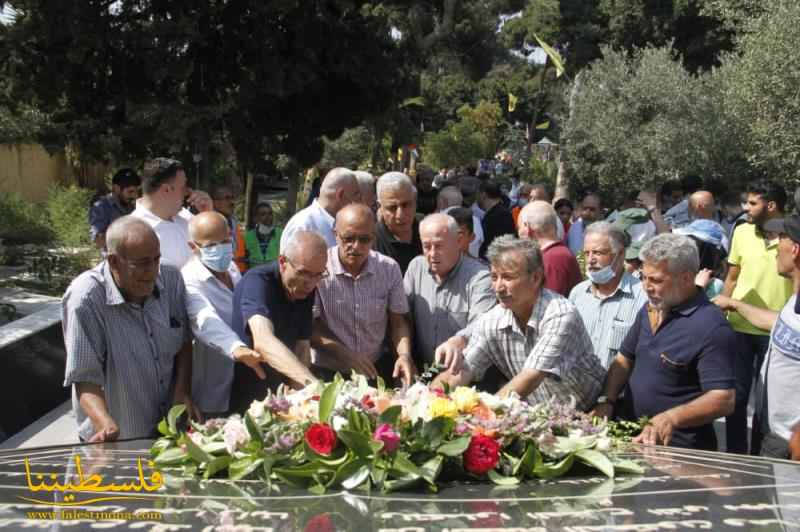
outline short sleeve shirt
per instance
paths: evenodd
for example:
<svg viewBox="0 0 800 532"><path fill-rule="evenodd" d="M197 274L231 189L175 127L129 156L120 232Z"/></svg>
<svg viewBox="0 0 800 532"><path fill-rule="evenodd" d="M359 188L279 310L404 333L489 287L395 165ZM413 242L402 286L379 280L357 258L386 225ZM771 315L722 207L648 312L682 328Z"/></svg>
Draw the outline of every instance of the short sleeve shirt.
<svg viewBox="0 0 800 532"><path fill-rule="evenodd" d="M422 246L419 234L418 224L415 220L412 227L412 237L410 242L399 241L389 230L384 224L382 220L379 220L376 231L376 237L375 250L394 259L400 267L402 275L404 275L410 263L414 258L422 253Z"/></svg>
<svg viewBox="0 0 800 532"><path fill-rule="evenodd" d="M316 198L312 204L296 213L288 222L283 230L280 240L280 249L282 253L287 243L293 236L295 232L302 230L318 232L325 240L329 248L336 245L336 240L334 230L334 217L322 207Z"/></svg>
<svg viewBox="0 0 800 532"><path fill-rule="evenodd" d="M769 309L778 312L792 295L792 282L780 276L776 270L777 239L770 241L751 223L743 223L736 228L733 234L730 253L727 259L729 263L740 267L740 271L732 297L757 307ZM768 335L769 331L757 328L736 312L729 312L728 318L734 331L756 335Z"/></svg>
<svg viewBox="0 0 800 532"><path fill-rule="evenodd" d="M109 193L95 201L89 212L90 236L93 242L100 234L105 233L112 222L116 219L131 213L131 209L128 209L122 206L113 194Z"/></svg>
<svg viewBox="0 0 800 532"><path fill-rule="evenodd" d="M634 367L628 381L627 401L634 419L644 416L652 417L674 407L688 403L711 390L735 389L734 358L738 351L736 336L719 309L707 299L704 293L699 291L690 300L670 310L657 329L653 332L648 313L649 305L642 307L619 352L634 362ZM717 442L713 427L710 423L696 427L675 429L671 445L680 447L716 450Z"/></svg>
<svg viewBox="0 0 800 532"><path fill-rule="evenodd" d="M278 262L274 261L265 265L250 269L236 286L234 292L232 321L231 327L248 347L253 348L253 338L248 325L249 319L254 316L264 316L272 322L274 329L274 334L290 351L294 351L297 341L310 339L314 293L300 301L290 301L281 282ZM256 398L263 399L268 388L277 385L281 380L271 368L264 366L269 378L265 381L260 381L250 367L237 363L234 368L234 378L231 401L233 410L245 408Z"/></svg>
<svg viewBox="0 0 800 532"><path fill-rule="evenodd" d="M555 242L542 249L542 257L545 274L544 287L560 294L565 297L569 296L570 292L581 280L580 268L575 257L565 245L561 242Z"/></svg>
<svg viewBox="0 0 800 532"><path fill-rule="evenodd" d="M159 239L162 262L180 269L191 259L193 255L188 243L190 239L189 232L189 225L192 215L188 210L183 209L170 220L162 219L146 208L139 202L132 215L142 219L151 226Z"/></svg>

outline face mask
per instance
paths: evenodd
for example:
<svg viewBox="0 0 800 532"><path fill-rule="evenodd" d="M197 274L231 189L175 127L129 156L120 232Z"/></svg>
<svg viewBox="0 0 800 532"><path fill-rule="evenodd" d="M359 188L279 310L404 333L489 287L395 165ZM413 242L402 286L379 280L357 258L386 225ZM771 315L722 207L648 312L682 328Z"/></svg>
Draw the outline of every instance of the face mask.
<svg viewBox="0 0 800 532"><path fill-rule="evenodd" d="M272 225L257 224L257 225L256 229L259 234L263 235L267 235L271 233L275 227Z"/></svg>
<svg viewBox="0 0 800 532"><path fill-rule="evenodd" d="M605 284L609 282L615 277L616 273L613 268L615 258L610 264L597 271L592 271L587 269L586 273L590 280L595 284L601 285Z"/></svg>
<svg viewBox="0 0 800 532"><path fill-rule="evenodd" d="M216 272L223 272L227 271L233 258L233 248L232 243L224 243L216 245L200 248L201 255L200 259L202 263L210 269Z"/></svg>

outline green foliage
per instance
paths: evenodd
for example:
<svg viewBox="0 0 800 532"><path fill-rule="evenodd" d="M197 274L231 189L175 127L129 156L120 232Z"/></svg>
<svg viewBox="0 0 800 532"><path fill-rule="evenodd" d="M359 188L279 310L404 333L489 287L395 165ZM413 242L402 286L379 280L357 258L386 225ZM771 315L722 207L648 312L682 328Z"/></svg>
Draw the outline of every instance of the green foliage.
<svg viewBox="0 0 800 532"><path fill-rule="evenodd" d="M24 200L16 193L0 195L0 238L9 243L43 243L51 240L52 236L45 211L35 204Z"/></svg>
<svg viewBox="0 0 800 532"><path fill-rule="evenodd" d="M332 168L341 166L353 169L363 168L369 162L373 138L369 129L363 126L347 129L336 139L323 138L324 150L319 166L323 168Z"/></svg>
<svg viewBox="0 0 800 532"><path fill-rule="evenodd" d="M474 107L465 105L458 109L457 113L459 120L454 122L450 122L445 129L426 135L423 150L426 164L433 167L451 167L474 164L481 158L492 158L499 147L505 127L502 110L497 103L481 101Z"/></svg>
<svg viewBox="0 0 800 532"><path fill-rule="evenodd" d="M50 188L46 208L56 241L63 246L72 247L88 246L92 245L90 238L90 231L88 219L88 213L90 206L90 202L94 194L92 190L84 189L74 185L66 187L57 185Z"/></svg>

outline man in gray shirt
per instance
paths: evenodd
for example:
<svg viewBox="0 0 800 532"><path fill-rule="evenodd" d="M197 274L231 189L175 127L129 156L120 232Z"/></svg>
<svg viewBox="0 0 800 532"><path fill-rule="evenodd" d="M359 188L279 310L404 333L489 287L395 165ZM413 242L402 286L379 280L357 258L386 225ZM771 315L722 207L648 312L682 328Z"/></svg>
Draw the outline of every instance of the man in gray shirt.
<svg viewBox="0 0 800 532"><path fill-rule="evenodd" d="M120 438L142 438L154 435L158 423L175 403L184 403L192 417L200 418L191 400L191 334L186 313L185 286L178 270L168 265L159 265L161 255L157 236L147 223L132 216L125 216L112 223L106 234L107 260L80 275L71 283L62 300L62 324L67 355L64 385L73 387L73 407L77 418L80 438L85 441L111 441Z"/></svg>
<svg viewBox="0 0 800 532"><path fill-rule="evenodd" d="M405 275L404 284L415 329L415 350L418 365L433 362L436 349L440 344L463 329L495 305L496 301L487 266L481 262L459 252L458 236L459 229L455 219L445 214L431 214L418 225L424 254L412 260ZM449 356L443 352L442 358L437 361L457 372L461 364L461 357Z"/></svg>

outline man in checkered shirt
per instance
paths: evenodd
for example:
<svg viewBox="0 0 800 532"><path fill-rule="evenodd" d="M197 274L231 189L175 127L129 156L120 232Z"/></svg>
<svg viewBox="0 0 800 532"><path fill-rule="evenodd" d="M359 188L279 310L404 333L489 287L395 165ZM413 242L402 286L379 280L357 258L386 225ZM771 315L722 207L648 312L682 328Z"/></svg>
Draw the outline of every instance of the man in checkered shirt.
<svg viewBox="0 0 800 532"><path fill-rule="evenodd" d="M506 235L494 240L487 253L491 266L491 278L499 304L483 316L467 330L461 331L438 349L459 351L464 348L464 368L457 375L445 371L438 380L448 382L452 386L463 385L480 378L491 365L495 365L509 381L498 393L501 397L513 391L533 403L545 401L569 402L574 398L578 409L587 410L594 405L603 385L605 371L593 351L591 340L574 305L558 294L543 288L544 274L541 251L535 242Z"/></svg>

